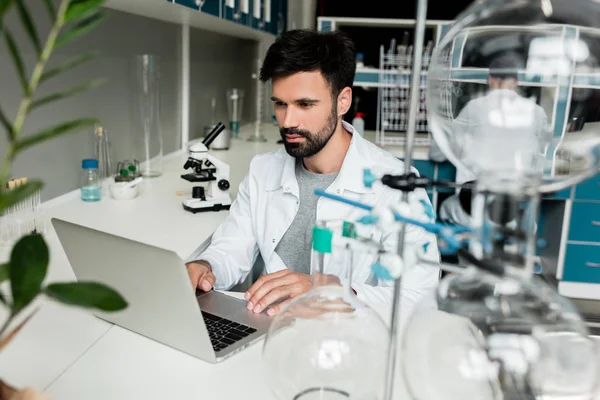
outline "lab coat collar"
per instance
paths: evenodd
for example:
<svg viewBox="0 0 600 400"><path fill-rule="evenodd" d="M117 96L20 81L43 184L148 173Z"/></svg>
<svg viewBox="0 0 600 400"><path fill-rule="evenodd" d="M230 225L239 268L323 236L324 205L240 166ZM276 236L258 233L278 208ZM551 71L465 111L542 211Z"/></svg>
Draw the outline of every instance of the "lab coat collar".
<svg viewBox="0 0 600 400"><path fill-rule="evenodd" d="M370 154L367 147L368 141L355 131L354 127L349 123L342 121L344 129L353 135L351 141L340 171L328 191L336 191L339 193L344 190L349 190L360 194L371 193L373 189L365 187L363 180L363 172L365 168L371 168L373 164ZM298 196L299 190L295 172L295 166L296 158L290 156L286 153L280 181L276 182L272 190L283 188L284 192L292 193Z"/></svg>

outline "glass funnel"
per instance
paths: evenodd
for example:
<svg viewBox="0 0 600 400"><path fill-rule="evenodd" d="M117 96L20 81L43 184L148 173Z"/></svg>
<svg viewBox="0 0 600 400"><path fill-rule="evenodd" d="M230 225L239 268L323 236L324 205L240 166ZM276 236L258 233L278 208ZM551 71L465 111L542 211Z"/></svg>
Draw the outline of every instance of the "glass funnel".
<svg viewBox="0 0 600 400"><path fill-rule="evenodd" d="M534 399L557 400L593 399L597 386L599 372L597 347L593 339L589 338L585 324L573 306L550 286L536 277L530 280L516 279L507 276L501 277L470 267L461 274L453 274L444 278L438 289L429 294L428 301L435 300L438 306L438 310L416 310L408 321L402 343L402 369L408 392L414 400L444 400L473 399L484 400L507 399Z"/></svg>
<svg viewBox="0 0 600 400"><path fill-rule="evenodd" d="M471 175L468 180L477 179L482 188L496 192L521 193L525 191L551 192L563 189L594 175L600 168L600 118L597 111L600 104L600 3L588 0L488 0L475 2L461 14L443 36L432 56L428 74L427 105L429 120L434 139L446 156L458 167L458 174Z"/></svg>
<svg viewBox="0 0 600 400"><path fill-rule="evenodd" d="M389 340L389 330L376 312L358 300L351 287L352 277L353 250L347 246L337 246L333 244L340 237L351 239L354 234L352 224L341 221L319 221L313 231L312 273L313 283L312 289L304 295L295 299L282 309L272 322L264 344L263 359L273 392L280 400L337 399L375 400L382 397Z"/></svg>

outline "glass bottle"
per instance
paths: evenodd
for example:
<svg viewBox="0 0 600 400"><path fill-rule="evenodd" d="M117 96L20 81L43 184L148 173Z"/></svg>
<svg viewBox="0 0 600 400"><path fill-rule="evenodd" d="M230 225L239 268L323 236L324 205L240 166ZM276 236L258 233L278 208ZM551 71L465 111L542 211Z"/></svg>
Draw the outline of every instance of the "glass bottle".
<svg viewBox="0 0 600 400"><path fill-rule="evenodd" d="M127 182L133 180L129 175L127 169L121 169L119 175L115 176L115 182Z"/></svg>
<svg viewBox="0 0 600 400"><path fill-rule="evenodd" d="M94 159L86 159L82 160L82 170L81 185L80 189L81 193L81 199L88 202L99 201L102 197L102 188L98 173L98 160Z"/></svg>
<svg viewBox="0 0 600 400"><path fill-rule="evenodd" d="M295 299L280 311L273 320L264 343L263 356L272 389L277 398L282 400L331 399L380 399L382 394L389 341L389 330L376 312L358 300L351 287L353 252L351 248L334 247L333 243L340 237L353 239L353 224L341 221L319 221L313 230L312 273L312 288L308 293Z"/></svg>
<svg viewBox="0 0 600 400"><path fill-rule="evenodd" d="M244 91L236 88L232 88L227 90L227 100L230 128L233 138L237 138L239 134L240 124L242 117L244 98Z"/></svg>
<svg viewBox="0 0 600 400"><path fill-rule="evenodd" d="M138 175L137 170L135 165L131 165L129 166L128 167L128 173L131 179L132 180L138 177Z"/></svg>

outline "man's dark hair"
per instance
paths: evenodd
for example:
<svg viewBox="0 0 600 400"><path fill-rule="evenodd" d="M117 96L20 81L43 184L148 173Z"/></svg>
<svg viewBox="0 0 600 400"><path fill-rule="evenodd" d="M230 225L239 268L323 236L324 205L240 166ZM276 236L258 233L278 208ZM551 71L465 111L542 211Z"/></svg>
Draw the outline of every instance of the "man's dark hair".
<svg viewBox="0 0 600 400"><path fill-rule="evenodd" d="M518 69L522 66L521 58L516 55L512 54L506 54L494 58L491 62L489 68L489 77L496 78L504 80L507 79L518 79Z"/></svg>
<svg viewBox="0 0 600 400"><path fill-rule="evenodd" d="M344 87L352 87L356 70L355 47L351 39L346 35L339 31L324 33L308 30L292 30L283 33L268 50L260 72L260 80L265 81L275 78L288 76L300 72L320 71L329 85L333 96L337 97Z"/></svg>

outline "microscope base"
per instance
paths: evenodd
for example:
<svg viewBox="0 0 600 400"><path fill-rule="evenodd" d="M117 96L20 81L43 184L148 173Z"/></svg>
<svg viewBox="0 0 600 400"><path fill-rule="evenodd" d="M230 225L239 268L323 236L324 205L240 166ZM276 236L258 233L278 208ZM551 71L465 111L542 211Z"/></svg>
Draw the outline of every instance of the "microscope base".
<svg viewBox="0 0 600 400"><path fill-rule="evenodd" d="M218 198L213 200L201 200L191 199L183 201L183 206L184 210L194 213L211 211L216 212L230 209L231 203L230 199Z"/></svg>

